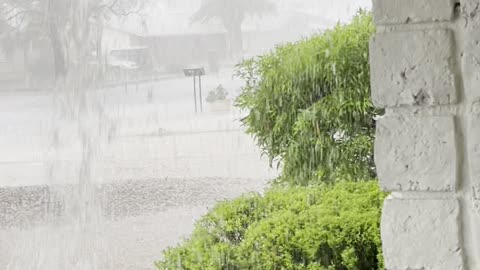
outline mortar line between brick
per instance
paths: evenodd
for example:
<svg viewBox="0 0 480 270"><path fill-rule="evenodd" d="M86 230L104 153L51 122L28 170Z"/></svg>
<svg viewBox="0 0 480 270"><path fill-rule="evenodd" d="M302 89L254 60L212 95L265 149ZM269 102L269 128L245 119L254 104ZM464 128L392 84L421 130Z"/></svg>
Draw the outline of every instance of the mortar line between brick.
<svg viewBox="0 0 480 270"><path fill-rule="evenodd" d="M467 111L468 103L466 97L466 92L463 79L463 68L462 68L464 32L462 25L461 19L457 18L453 25L454 39L454 43L452 47L452 52L454 56L452 67L455 72L455 81L458 94L458 104L459 110L455 117L455 134L457 169L457 188L455 192L460 207L459 226L459 237L462 250L462 254L464 261L464 270L474 269L478 269L478 260L475 255L476 248L473 235L474 231L472 225L471 209L472 209L469 190L472 185L469 168L470 164L468 154L468 139L467 132L468 128Z"/></svg>

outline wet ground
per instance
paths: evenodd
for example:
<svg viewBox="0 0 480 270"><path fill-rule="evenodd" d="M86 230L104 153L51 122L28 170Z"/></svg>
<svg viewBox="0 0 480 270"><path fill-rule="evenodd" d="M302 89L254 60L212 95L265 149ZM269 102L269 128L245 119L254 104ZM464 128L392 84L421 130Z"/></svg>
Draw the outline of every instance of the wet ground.
<svg viewBox="0 0 480 270"><path fill-rule="evenodd" d="M240 179L204 178L206 179L158 180L120 183L107 187L104 219L91 235L84 236L91 247L88 251L103 259L100 264L104 270L117 269L134 270L153 269L153 261L162 258L161 251L168 247L176 244L190 233L193 228L194 221L203 215L216 201L233 198L252 190L263 190L262 181ZM29 196L21 195L15 197L23 197L22 202L18 205L9 204L10 209L16 209L7 214L3 213L4 222L0 231L0 264L9 266L16 270L13 263L29 254L40 257L41 255L54 258L50 244L47 254L41 254L45 240L38 235L49 235L49 241L57 244L59 249L68 245L69 237L79 235L75 227L71 224L61 222L61 211L57 219L53 220L45 216L42 200L43 196L38 196L31 192ZM0 197L6 194L6 190L0 191ZM28 198L35 199L29 203ZM4 198L0 198L5 206ZM26 267L22 262L21 267Z"/></svg>
<svg viewBox="0 0 480 270"><path fill-rule="evenodd" d="M252 139L246 135L239 121L243 114L235 109L228 111L215 111L205 103L203 113L195 113L191 79L181 77L145 84L124 86L95 91L89 94L102 101L103 119L88 119L90 125L100 124L109 132L101 134L102 138L111 134L111 138L101 143L92 169L97 179L104 219L100 228L94 228L95 242L99 244L86 251L108 260L102 263L104 269L152 269L154 260L160 258L162 250L180 241L181 237L190 234L194 222L217 201L234 198L246 192L263 190L266 179L273 178L277 173L268 168L268 163L260 154ZM53 189L66 188L79 177L78 166L82 148L73 135L75 123L56 123L52 116L55 106L51 93L39 91L33 92L0 92L0 264L16 270L14 262L27 255L41 253L42 241L35 242L35 236L47 232L62 249L62 241L67 241L72 225L62 221L62 203L50 195ZM222 83L234 97L241 84L231 79L229 74L204 78L204 89L211 89ZM62 143L56 146L55 155L51 155L52 131L59 128L63 136ZM45 213L45 206L56 208L57 217L53 219Z"/></svg>

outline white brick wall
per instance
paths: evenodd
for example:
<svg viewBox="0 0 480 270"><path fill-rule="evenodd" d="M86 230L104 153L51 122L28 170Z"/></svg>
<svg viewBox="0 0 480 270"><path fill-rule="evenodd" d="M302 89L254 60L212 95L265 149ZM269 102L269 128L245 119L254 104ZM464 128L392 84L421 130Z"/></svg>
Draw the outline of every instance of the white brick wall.
<svg viewBox="0 0 480 270"><path fill-rule="evenodd" d="M402 270L413 269L418 270L422 269L441 270L462 270L463 268L461 243L459 237L459 208L457 200L430 199L420 200L406 200L389 197L385 202L381 225L386 269L395 269Z"/></svg>
<svg viewBox="0 0 480 270"><path fill-rule="evenodd" d="M371 53L372 85L372 96L374 104L379 107L388 107L406 105L429 105L448 104L456 102L456 95L452 56L453 50L452 34L450 30L442 29L432 30L399 31L380 33L375 36L370 43Z"/></svg>
<svg viewBox="0 0 480 270"><path fill-rule="evenodd" d="M454 0L373 0L374 12L374 19L377 24L398 24L412 22L446 21L453 19L453 12Z"/></svg>
<svg viewBox="0 0 480 270"><path fill-rule="evenodd" d="M456 164L456 148L454 132L454 122L452 117L408 117L395 116L380 119L377 124L375 155L377 170L383 189L389 191L451 191L455 189L457 173Z"/></svg>
<svg viewBox="0 0 480 270"><path fill-rule="evenodd" d="M372 97L375 105L386 109L385 115L378 121L375 148L375 158L382 189L393 192L385 203L382 218L382 234L385 268L389 270L441 270L480 269L480 0L373 0L374 19L377 26L377 33L372 39L370 46Z"/></svg>

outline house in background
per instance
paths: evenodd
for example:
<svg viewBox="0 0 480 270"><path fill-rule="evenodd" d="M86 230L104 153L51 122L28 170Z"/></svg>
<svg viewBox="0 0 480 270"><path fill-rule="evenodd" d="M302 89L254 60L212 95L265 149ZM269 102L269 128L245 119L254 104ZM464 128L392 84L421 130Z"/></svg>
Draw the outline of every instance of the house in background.
<svg viewBox="0 0 480 270"><path fill-rule="evenodd" d="M109 82L118 80L122 78L132 79L128 77L138 76L138 73L147 69L151 69L151 65L148 57L149 53L148 48L137 45L140 43L140 37L134 33L129 32L124 30L107 25L102 29L101 52L102 59L99 64L103 70L103 76L102 80Z"/></svg>
<svg viewBox="0 0 480 270"><path fill-rule="evenodd" d="M97 32L101 37L101 43L88 61L101 71L101 79L114 80L131 76L149 76L153 74L180 74L184 67L203 65L209 73L217 71L223 66L230 67L242 59L233 59L229 54L228 35L220 22L212 20L206 23L191 23L191 17L200 8L202 0L167 0L160 2L154 2L139 16L135 14L125 17L114 17ZM313 33L334 25L337 21L321 16L325 13L339 15L332 11L323 12L327 5L316 0L279 0L275 2L277 7L274 13L257 18L247 18L242 25L244 58L265 53L280 43L298 40ZM23 48L16 48L8 51L4 49L0 52L0 85L6 85L15 82L26 87L33 85L37 86L44 82L49 82L53 76L52 53L47 39L31 44L23 44ZM349 0L337 0L346 4Z"/></svg>
<svg viewBox="0 0 480 270"><path fill-rule="evenodd" d="M191 23L191 18L195 11L200 7L201 0L176 0L174 1L168 1L152 4L147 13L143 17L135 16L121 20L110 22L117 28L128 32L133 36L139 37L138 42L133 47L140 47L145 48L144 52L148 53L149 63L154 71L160 73L181 73L184 67L194 65L202 65L211 70L217 69L220 64L227 56L226 34L222 26L218 23L198 24Z"/></svg>
<svg viewBox="0 0 480 270"><path fill-rule="evenodd" d="M142 16L135 16L122 20L112 21L113 28L119 29L137 38L139 42L131 47L144 47L144 53L149 55L151 67L157 72L168 73L180 73L183 68L188 66L199 65L206 67L207 71L216 71L220 66L225 65L231 66L240 60L229 57L228 46L228 36L225 29L220 22L214 20L204 23L192 23L191 18L200 7L202 0L169 0L152 4ZM275 12L258 18L247 18L242 25L243 33L243 42L244 56L248 57L265 53L273 48L276 44L298 40L303 37L319 31L335 24L335 22L322 17L320 7L314 0L304 0L313 5L298 5L298 1L288 0L276 1L277 8ZM320 8L317 10L311 6Z"/></svg>

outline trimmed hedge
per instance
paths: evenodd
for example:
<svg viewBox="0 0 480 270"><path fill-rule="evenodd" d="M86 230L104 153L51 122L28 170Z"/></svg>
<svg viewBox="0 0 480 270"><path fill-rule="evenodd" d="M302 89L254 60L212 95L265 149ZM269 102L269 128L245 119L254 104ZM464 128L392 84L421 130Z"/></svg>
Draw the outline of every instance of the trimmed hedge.
<svg viewBox="0 0 480 270"><path fill-rule="evenodd" d="M156 263L157 268L161 270L183 269L190 270L281 269L356 270L374 270L383 268L379 227L381 207L385 194L380 191L375 180L365 182L341 182L337 184L312 188L274 188L262 196L258 194L249 194L233 201L220 203L198 222L191 237L179 246L165 251L163 260Z"/></svg>

